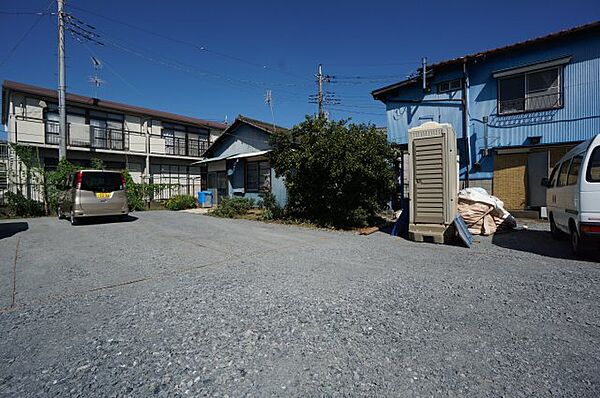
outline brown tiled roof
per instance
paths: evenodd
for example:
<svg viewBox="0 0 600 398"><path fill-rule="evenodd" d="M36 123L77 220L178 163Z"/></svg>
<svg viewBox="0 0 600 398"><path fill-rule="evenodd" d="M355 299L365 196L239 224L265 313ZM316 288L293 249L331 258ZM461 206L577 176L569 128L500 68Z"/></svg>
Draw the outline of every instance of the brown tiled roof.
<svg viewBox="0 0 600 398"><path fill-rule="evenodd" d="M441 69L453 65L460 64L466 61L471 61L483 59L489 56L501 54L554 40L590 33L600 33L600 21L596 21L591 23L581 25L542 36L500 47L447 60L428 66L431 70ZM421 76L416 76L375 90L371 93L374 99L380 99L382 95L399 88L416 83L421 81Z"/></svg>
<svg viewBox="0 0 600 398"><path fill-rule="evenodd" d="M260 129L269 133L278 132L285 132L289 131L288 129L280 126L250 118L243 115L239 115L236 119L244 122Z"/></svg>
<svg viewBox="0 0 600 398"><path fill-rule="evenodd" d="M233 123L224 131L221 134L210 146L205 153L204 156L207 156L211 151L224 137L228 135L234 130L241 124L244 123L259 129L269 134L273 134L274 132L281 133L285 133L289 132L289 129L269 123L250 118L243 115L238 115Z"/></svg>
<svg viewBox="0 0 600 398"><path fill-rule="evenodd" d="M224 130L227 126L226 124L161 111L130 105L68 93L66 99L68 103L101 108L110 111L117 111L142 116L149 116L166 121L184 123L203 126L215 129ZM49 89L12 81L6 80L3 83L3 101L5 101L5 92L10 90L47 98L57 99L57 91ZM2 118L4 122L7 116L4 113L4 105Z"/></svg>

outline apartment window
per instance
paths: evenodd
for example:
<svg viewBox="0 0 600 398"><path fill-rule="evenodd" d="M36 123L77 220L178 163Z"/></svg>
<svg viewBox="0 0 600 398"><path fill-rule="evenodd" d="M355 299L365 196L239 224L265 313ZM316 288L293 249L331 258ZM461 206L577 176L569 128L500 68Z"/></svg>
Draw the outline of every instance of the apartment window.
<svg viewBox="0 0 600 398"><path fill-rule="evenodd" d="M246 170L245 191L250 192L269 191L271 187L270 174L270 163L267 161L256 161L252 162L246 162Z"/></svg>
<svg viewBox="0 0 600 398"><path fill-rule="evenodd" d="M124 134L123 130L124 126L124 116L119 114L105 113L104 112L90 111L89 114L89 123L91 131L92 145L95 148L99 148L123 150L125 146Z"/></svg>
<svg viewBox="0 0 600 398"><path fill-rule="evenodd" d="M208 146L208 131L193 127L189 127L175 124L163 123L163 127L161 135L165 140L165 150L167 154L186 156L190 156L201 157Z"/></svg>
<svg viewBox="0 0 600 398"><path fill-rule="evenodd" d="M498 79L498 110L499 114L506 114L554 109L562 107L562 83L563 67L559 66L542 70L533 71L509 76Z"/></svg>
<svg viewBox="0 0 600 398"><path fill-rule="evenodd" d="M437 85L438 91L438 93L443 93L460 90L461 88L461 83L462 83L461 79L453 79L455 80L450 80L442 82Z"/></svg>

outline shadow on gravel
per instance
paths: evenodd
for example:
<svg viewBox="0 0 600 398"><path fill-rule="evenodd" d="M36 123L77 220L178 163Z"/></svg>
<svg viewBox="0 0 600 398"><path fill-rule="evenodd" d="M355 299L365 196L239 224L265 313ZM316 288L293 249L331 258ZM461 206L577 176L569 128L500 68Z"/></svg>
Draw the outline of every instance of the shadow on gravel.
<svg viewBox="0 0 600 398"><path fill-rule="evenodd" d="M600 262L600 250L594 249L588 249L581 257L577 257L572 254L568 240L556 240L551 237L550 232L535 230L521 230L519 231L513 231L494 234L492 241L494 245L514 250L523 251L549 257L564 259L574 259L583 261Z"/></svg>
<svg viewBox="0 0 600 398"><path fill-rule="evenodd" d="M84 218L80 219L78 225L84 226L85 225L98 225L103 224L122 223L126 223L138 221L138 217L128 215L122 218L119 216L112 216L94 217Z"/></svg>
<svg viewBox="0 0 600 398"><path fill-rule="evenodd" d="M0 239L8 238L20 232L28 230L28 222L10 222L8 223L0 223Z"/></svg>

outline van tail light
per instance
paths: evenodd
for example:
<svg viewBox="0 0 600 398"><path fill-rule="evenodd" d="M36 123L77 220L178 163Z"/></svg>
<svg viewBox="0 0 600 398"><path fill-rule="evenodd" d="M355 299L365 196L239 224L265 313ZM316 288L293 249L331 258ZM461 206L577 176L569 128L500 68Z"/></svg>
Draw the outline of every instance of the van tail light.
<svg viewBox="0 0 600 398"><path fill-rule="evenodd" d="M125 178L123 174L120 175L121 181L122 189L125 189L126 187L126 182Z"/></svg>
<svg viewBox="0 0 600 398"><path fill-rule="evenodd" d="M81 189L82 179L83 173L80 171L76 173L75 180L76 189Z"/></svg>
<svg viewBox="0 0 600 398"><path fill-rule="evenodd" d="M581 225L581 227L580 228L582 233L600 233L600 225Z"/></svg>

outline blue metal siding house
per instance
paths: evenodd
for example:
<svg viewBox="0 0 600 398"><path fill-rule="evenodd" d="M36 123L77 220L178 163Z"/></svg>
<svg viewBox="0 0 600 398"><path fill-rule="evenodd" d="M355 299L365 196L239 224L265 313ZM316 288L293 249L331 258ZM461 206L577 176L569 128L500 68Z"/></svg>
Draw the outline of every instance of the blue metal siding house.
<svg viewBox="0 0 600 398"><path fill-rule="evenodd" d="M408 129L429 121L451 123L456 130L461 158L461 180L471 186L483 186L504 201L507 208L515 210L535 209L545 205L545 192L539 183L563 153L575 144L600 133L600 21L503 47L434 64L426 68L424 89L422 68L414 77L371 92L374 98L386 104L389 141L402 147L408 143Z"/></svg>
<svg viewBox="0 0 600 398"><path fill-rule="evenodd" d="M268 154L271 148L269 144L269 138L273 131L286 133L287 129L240 115L214 142L205 153L206 159L195 163L206 165L207 185L208 190L212 191L216 204L224 196L232 197L236 196L250 198L257 200L261 191L268 190L272 192L280 206L285 206L287 199L287 191L282 177L277 177L268 160Z"/></svg>

